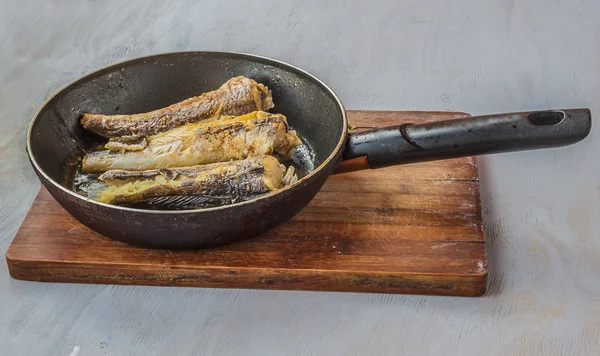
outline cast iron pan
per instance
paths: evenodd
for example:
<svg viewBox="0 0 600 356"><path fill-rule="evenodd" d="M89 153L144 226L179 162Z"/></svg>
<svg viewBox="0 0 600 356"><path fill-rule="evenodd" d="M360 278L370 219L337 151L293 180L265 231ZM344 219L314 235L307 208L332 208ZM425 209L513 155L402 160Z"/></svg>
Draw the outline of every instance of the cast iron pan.
<svg viewBox="0 0 600 356"><path fill-rule="evenodd" d="M276 60L245 54L217 52L182 52L164 54L122 62L89 74L68 85L48 100L34 116L28 132L27 147L30 160L42 183L59 203L79 221L105 236L128 243L152 248L191 249L213 246L249 238L264 232L289 219L307 205L331 173L414 162L502 152L563 146L580 141L587 136L591 128L591 116L588 109L555 110L492 115L425 124L408 124L349 135L344 107L333 91L317 78L302 70ZM98 138L84 130L78 122L82 112L110 114L137 113L157 109L216 88L232 77L239 75L246 76L266 85L272 90L275 107L272 111L284 114L306 144L296 159L297 163L310 171L296 183L277 192L249 201L221 207L199 210L165 211L136 209L102 204L75 193L73 189L74 162L88 148L98 143Z"/></svg>

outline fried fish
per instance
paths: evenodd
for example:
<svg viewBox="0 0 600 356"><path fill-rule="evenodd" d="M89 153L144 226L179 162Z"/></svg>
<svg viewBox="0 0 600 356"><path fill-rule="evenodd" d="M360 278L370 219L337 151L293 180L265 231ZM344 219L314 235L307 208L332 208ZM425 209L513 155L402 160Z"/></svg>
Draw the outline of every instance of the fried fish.
<svg viewBox="0 0 600 356"><path fill-rule="evenodd" d="M164 108L144 113L129 115L108 115L85 113L79 122L86 129L98 135L109 138L120 137L125 137L125 140L134 140L141 137L146 137L178 127L185 124L207 119L219 115L240 115L259 110L267 110L273 107L271 92L266 86L246 77L240 76L231 79L225 83L218 89L174 104ZM125 150L132 150L135 146L124 146ZM120 147L117 139L110 142L117 142L115 148Z"/></svg>
<svg viewBox="0 0 600 356"><path fill-rule="evenodd" d="M204 208L223 205L252 199L269 192L280 189L297 181L293 165L287 168L272 156L259 156L243 160L180 168L137 171L112 170L105 173L98 178L106 183L106 188L96 193L92 198L98 201L115 205L130 206L142 205L146 207L180 209Z"/></svg>
<svg viewBox="0 0 600 356"><path fill-rule="evenodd" d="M265 155L275 155L283 161L289 160L293 149L303 143L293 130L289 129L286 117L280 114L271 114L260 110L252 113L236 117L227 117L206 122L191 123L154 136L148 137L146 147L140 150L117 152L106 150L91 152L85 155L82 161L83 172L94 173L117 169L124 170L143 170L180 167L230 161Z"/></svg>

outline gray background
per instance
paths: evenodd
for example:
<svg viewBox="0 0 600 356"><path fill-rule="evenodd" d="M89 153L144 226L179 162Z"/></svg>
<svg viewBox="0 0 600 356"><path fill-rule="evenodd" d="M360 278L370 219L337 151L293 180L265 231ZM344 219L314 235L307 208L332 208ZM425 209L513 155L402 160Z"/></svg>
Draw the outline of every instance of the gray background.
<svg viewBox="0 0 600 356"><path fill-rule="evenodd" d="M270 56L303 67L329 83L349 109L459 110L477 114L548 108L590 107L593 114L600 114L600 2L596 1L346 1L174 1L6 1L0 3L0 251L3 255L40 186L24 154L26 128L35 111L57 88L85 73L118 60L172 50L235 50ZM479 162L490 271L490 292L485 298L463 298L333 293L41 284L10 280L5 263L0 264L0 354L5 355L193 355L197 354L410 355L439 354L474 355L597 355L600 348L600 241L597 235L600 222L599 131L598 123L584 143L560 149L485 157Z"/></svg>

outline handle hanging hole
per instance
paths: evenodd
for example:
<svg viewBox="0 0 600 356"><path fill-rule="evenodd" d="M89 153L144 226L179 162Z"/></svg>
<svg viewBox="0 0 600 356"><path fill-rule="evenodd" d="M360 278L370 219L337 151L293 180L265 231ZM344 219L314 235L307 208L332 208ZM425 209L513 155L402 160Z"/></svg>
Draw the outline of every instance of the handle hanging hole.
<svg viewBox="0 0 600 356"><path fill-rule="evenodd" d="M566 114L562 111L542 111L538 112L533 112L528 114L527 117L528 121L534 125L539 126L555 125L560 123L565 118Z"/></svg>

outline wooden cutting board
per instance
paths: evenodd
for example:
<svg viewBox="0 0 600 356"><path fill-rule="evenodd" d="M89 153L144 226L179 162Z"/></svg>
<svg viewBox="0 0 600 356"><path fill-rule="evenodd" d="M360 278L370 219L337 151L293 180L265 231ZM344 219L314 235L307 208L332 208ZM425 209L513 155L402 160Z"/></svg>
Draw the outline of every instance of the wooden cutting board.
<svg viewBox="0 0 600 356"><path fill-rule="evenodd" d="M372 292L480 296L486 292L487 262L483 232L476 158L470 157L348 173L331 176L321 191L305 209L291 220L259 237L238 243L202 251L178 251L142 249L111 240L92 231L73 218L42 188L8 250L6 256L11 277L18 279L51 282L273 289ZM349 121L357 130L406 122L429 121L460 117L467 114L440 112L387 112L349 111Z"/></svg>

